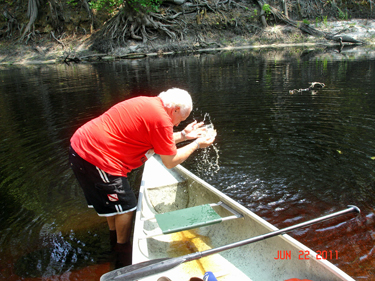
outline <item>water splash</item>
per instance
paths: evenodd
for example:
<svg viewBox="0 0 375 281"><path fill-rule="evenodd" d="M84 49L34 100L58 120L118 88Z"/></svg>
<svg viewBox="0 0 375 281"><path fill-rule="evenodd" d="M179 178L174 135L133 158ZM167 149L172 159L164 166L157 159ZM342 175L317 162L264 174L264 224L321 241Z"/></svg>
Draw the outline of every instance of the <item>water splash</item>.
<svg viewBox="0 0 375 281"><path fill-rule="evenodd" d="M196 163L197 173L200 177L208 178L212 178L220 169L219 160L219 148L215 142L213 145L204 149L200 150L200 152L195 159ZM216 135L216 131L210 117L209 113L205 113L203 120L206 124L207 131L206 135L208 136L212 135ZM205 122L207 118L208 122Z"/></svg>
<svg viewBox="0 0 375 281"><path fill-rule="evenodd" d="M196 156L199 160L197 164L197 168L199 173L207 177L213 177L220 170L219 159L219 150L215 143L213 145L201 151L200 155Z"/></svg>
<svg viewBox="0 0 375 281"><path fill-rule="evenodd" d="M207 121L206 120L207 117L209 120L209 124L213 124L212 123L209 113L205 113L204 115L203 122Z"/></svg>

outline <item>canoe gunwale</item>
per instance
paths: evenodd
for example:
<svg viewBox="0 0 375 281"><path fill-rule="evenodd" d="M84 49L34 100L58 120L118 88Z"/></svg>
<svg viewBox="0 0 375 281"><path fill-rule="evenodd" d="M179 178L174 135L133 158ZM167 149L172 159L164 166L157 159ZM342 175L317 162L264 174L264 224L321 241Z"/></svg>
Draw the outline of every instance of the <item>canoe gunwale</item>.
<svg viewBox="0 0 375 281"><path fill-rule="evenodd" d="M147 248L147 244L153 240L162 243L168 243L168 235L160 237L142 239L148 241L146 242L139 239L144 233L144 223L143 216L152 213L158 213L153 209L153 205L149 200L149 191L158 189L166 186L147 184L152 181L144 174L141 185L139 195L139 199L136 214L136 224L134 230L133 255L133 263L137 263L148 260L152 255L152 249ZM206 190L216 196L228 206L244 216L241 220L245 220L246 223L253 221L260 225L264 232L259 234L280 230L240 204L218 190L180 165L174 168L166 171L170 173L177 174L182 178L188 181L192 181ZM331 280L349 280L353 281L355 280L339 269L330 262L326 260L317 260L315 252L303 244L293 238L287 234L283 234L269 239L271 243L275 239L280 239L280 243L284 243L302 251L309 251L310 254L308 263L321 267L320 270L329 272L336 277ZM155 161L162 165L158 159L154 157L146 162L150 169L152 165L157 164ZM233 251L226 251L231 253L227 254L223 252L226 257L231 256L239 252ZM155 279L144 279L146 280L157 280ZM322 280L329 280L331 279L319 279Z"/></svg>

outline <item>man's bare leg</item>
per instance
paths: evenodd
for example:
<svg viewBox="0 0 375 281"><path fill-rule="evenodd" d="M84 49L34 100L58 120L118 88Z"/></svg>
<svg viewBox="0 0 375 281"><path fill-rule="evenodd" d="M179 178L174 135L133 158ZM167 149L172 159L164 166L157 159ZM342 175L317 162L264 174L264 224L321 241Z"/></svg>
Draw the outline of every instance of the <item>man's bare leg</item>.
<svg viewBox="0 0 375 281"><path fill-rule="evenodd" d="M115 245L114 249L117 254L116 268L122 267L128 265L132 264L132 252L130 240L134 211L123 214L107 217L107 221L109 226L110 232L113 236L114 232L117 234L117 242Z"/></svg>
<svg viewBox="0 0 375 281"><path fill-rule="evenodd" d="M118 243L122 244L127 242L130 240L132 221L134 213L134 211L130 212L118 215L107 217L107 220L110 231L116 231L117 235L117 243Z"/></svg>
<svg viewBox="0 0 375 281"><path fill-rule="evenodd" d="M117 234L117 243L123 244L129 242L130 240L132 226L132 222L134 213L134 211L123 214L115 216L115 227Z"/></svg>
<svg viewBox="0 0 375 281"><path fill-rule="evenodd" d="M115 225L115 217L117 216L109 216L111 217L107 217L107 219L108 225L110 230L116 230Z"/></svg>

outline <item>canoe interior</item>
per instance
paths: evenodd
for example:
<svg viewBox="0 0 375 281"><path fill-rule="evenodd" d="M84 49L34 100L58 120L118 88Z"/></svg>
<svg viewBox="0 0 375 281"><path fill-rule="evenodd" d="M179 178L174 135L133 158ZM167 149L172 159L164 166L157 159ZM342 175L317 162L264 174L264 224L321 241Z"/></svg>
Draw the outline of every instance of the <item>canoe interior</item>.
<svg viewBox="0 0 375 281"><path fill-rule="evenodd" d="M156 156L147 161L144 172L141 187L134 234L133 264L152 259L167 257L176 257L225 245L276 230L276 228L180 166L170 170L166 169ZM156 280L161 276L166 276L175 281L180 280L188 280L194 276L202 278L206 271L212 271L219 280L285 280L291 278L295 278L315 280L354 280L327 261L315 259L315 252L287 235L282 235L247 245L235 248L194 261L184 263L172 270L141 280ZM141 217L149 217L156 213L162 213L221 201L245 216L243 218L226 221L220 223L186 231L144 239L140 238L154 229L158 226L155 221L142 221ZM220 206L213 209L222 217L232 214ZM300 254L305 251L309 251L310 255L302 259ZM275 259L280 252L285 259Z"/></svg>

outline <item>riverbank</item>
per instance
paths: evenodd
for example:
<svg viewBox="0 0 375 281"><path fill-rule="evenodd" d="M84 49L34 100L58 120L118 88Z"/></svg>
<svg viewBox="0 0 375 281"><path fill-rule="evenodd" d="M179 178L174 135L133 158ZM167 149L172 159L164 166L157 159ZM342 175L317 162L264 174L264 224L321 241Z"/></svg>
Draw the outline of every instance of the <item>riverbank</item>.
<svg viewBox="0 0 375 281"><path fill-rule="evenodd" d="M284 48L288 47L301 46L308 48L315 46L335 46L340 47L339 43L322 37L316 37L302 33L299 28L283 25L274 25L266 28L257 34L237 35L230 30L221 31L207 35L204 41L197 42L195 37L187 37L183 40L172 42L159 39L145 44L140 42L132 42L126 47L115 49L107 53L102 53L92 50L91 35L67 37L58 41L48 36L31 45L12 43L2 43L0 49L0 65L52 64L68 62L87 62L139 58L151 56L162 56L183 53L197 53L239 49ZM317 30L339 35L345 35L361 42L363 46L370 49L374 48L375 38L375 20L357 19L342 21L322 22L310 25ZM344 46L353 44L344 42Z"/></svg>

